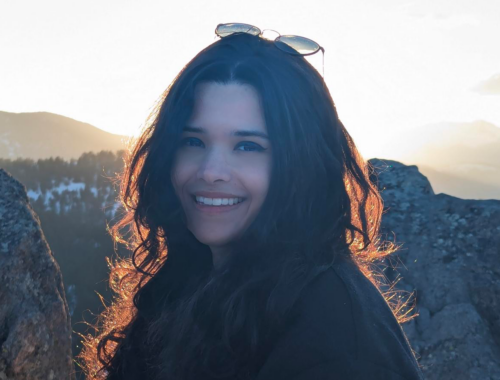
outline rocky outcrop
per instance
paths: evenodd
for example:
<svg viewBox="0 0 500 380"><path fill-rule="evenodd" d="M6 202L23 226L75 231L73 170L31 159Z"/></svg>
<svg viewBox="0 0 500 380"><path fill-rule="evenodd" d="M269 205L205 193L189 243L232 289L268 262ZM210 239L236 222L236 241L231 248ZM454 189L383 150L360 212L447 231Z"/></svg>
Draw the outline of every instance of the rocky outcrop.
<svg viewBox="0 0 500 380"><path fill-rule="evenodd" d="M444 194L435 194L427 178L420 174L416 166L407 166L394 161L373 159L369 162L374 166L377 174L371 178L378 186L384 200L384 213L382 223L382 233L385 239L395 236L396 244L402 244L402 248L389 259L384 260L388 266L384 272L388 279L393 281L402 276L396 287L415 293L417 302L415 310L420 316L402 325L428 380L491 379L500 379L500 201L462 199Z"/></svg>
<svg viewBox="0 0 500 380"><path fill-rule="evenodd" d="M52 255L41 228L39 219L30 206L25 187L6 172L0 168L0 380L44 380L75 379L71 355L71 325L60 270Z"/></svg>

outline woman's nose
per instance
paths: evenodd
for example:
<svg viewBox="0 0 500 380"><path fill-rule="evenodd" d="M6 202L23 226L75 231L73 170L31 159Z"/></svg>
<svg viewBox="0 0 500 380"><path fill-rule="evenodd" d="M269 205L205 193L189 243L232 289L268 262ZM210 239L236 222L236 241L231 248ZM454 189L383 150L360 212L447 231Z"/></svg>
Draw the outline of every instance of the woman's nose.
<svg viewBox="0 0 500 380"><path fill-rule="evenodd" d="M231 177L230 169L231 169L223 152L219 150L214 149L207 153L200 165L198 172L197 178L202 179L208 183L212 183L218 180L229 181Z"/></svg>

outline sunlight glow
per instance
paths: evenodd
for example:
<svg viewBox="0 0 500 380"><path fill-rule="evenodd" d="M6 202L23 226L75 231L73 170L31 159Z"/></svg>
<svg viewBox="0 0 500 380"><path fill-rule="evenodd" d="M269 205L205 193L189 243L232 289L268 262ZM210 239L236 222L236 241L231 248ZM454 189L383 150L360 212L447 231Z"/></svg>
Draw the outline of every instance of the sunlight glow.
<svg viewBox="0 0 500 380"><path fill-rule="evenodd" d="M342 121L365 157L382 156L387 148L386 136L433 122L467 122L480 119L500 126L500 109L494 81L500 70L500 49L495 48L500 30L500 2L485 0L436 1L424 0L419 2L390 0L371 2L367 0L339 1L329 5L334 12L324 10L324 4L318 0L308 1L306 12L303 4L295 0L266 3L262 0L237 4L228 0L208 2L190 0L183 2L146 1L142 3L91 0L78 3L50 0L46 2L31 2L28 8L22 1L4 3L0 25L0 41L4 55L1 65L0 107L2 111L17 112L49 111L86 122L116 134L137 135L156 101L186 63L202 49L213 42L215 25L224 22L245 22L259 27L310 38L325 48L325 78ZM321 74L322 60L320 52L307 58Z"/></svg>

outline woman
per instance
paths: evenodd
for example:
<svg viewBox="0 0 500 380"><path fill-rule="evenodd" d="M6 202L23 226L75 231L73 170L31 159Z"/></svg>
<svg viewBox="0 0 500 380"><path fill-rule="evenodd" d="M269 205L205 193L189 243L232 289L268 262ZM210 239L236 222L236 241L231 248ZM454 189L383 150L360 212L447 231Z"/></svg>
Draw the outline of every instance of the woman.
<svg viewBox="0 0 500 380"><path fill-rule="evenodd" d="M381 248L378 237L382 207L381 197L369 178L369 165L363 160L339 118L324 80L302 55L292 54L273 42L249 33L228 33L189 62L166 91L151 120L125 160L121 197L128 213L112 229L114 240L126 243L134 250L132 259L112 263L110 282L118 297L101 316L96 337L87 336L81 357L89 379L250 379L265 380L294 379L424 379L398 320L405 321L382 296L371 270L371 263L395 251L392 243ZM132 227L131 235L125 240L119 233L119 228Z"/></svg>

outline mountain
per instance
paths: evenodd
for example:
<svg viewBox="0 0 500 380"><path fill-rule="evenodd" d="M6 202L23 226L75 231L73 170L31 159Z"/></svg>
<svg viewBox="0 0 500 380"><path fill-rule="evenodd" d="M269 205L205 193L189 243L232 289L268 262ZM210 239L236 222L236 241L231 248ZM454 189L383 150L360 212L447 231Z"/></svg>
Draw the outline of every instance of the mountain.
<svg viewBox="0 0 500 380"><path fill-rule="evenodd" d="M500 186L480 181L481 180L475 180L473 175L468 175L464 176L459 174L453 174L449 172L437 170L429 166L421 164L418 164L418 168L421 173L429 179L436 194L443 193L452 195L464 199L480 199L484 200L491 199L500 199Z"/></svg>
<svg viewBox="0 0 500 380"><path fill-rule="evenodd" d="M428 176L436 191L463 198L486 199L500 199L500 128L490 123L480 120L467 123L458 123L448 122L429 124L410 130L403 131L392 136L387 146L387 153L385 157L395 158L399 161L408 165L417 165L424 175Z"/></svg>
<svg viewBox="0 0 500 380"><path fill-rule="evenodd" d="M0 111L0 158L14 159L19 158L30 158L34 160L58 156L66 160L76 159L86 152L92 151L96 152L104 150L109 151L116 151L124 149L128 136L113 134L104 131L87 123L82 122L63 116L46 112L24 113L12 113Z"/></svg>

